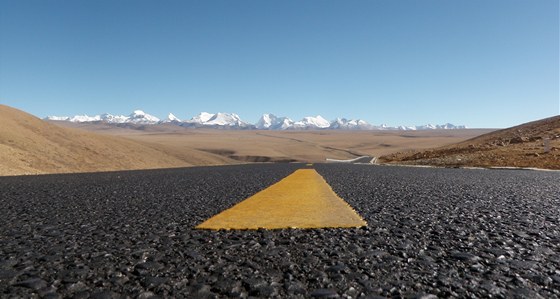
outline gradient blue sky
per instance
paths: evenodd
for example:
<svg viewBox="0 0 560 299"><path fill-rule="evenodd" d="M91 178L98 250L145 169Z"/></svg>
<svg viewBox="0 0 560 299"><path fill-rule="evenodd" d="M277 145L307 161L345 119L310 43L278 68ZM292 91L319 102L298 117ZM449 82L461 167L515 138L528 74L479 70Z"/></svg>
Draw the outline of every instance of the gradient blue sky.
<svg viewBox="0 0 560 299"><path fill-rule="evenodd" d="M476 127L504 127L559 114L559 0L480 0L458 1L447 0L291 1L241 0L208 1L74 0L70 1L42 0L0 0L0 102L21 109L38 116L112 113L127 114L138 108L162 118L170 111L185 120L200 112L236 112L246 121L255 122L263 112L295 118L319 114L329 119L337 117L359 118L375 124L404 125L451 122Z"/></svg>

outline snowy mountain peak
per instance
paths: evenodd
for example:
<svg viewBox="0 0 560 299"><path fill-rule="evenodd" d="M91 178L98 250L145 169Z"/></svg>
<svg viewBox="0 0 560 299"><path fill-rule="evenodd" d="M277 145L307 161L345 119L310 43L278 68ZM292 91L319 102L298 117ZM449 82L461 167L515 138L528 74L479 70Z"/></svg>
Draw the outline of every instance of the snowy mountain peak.
<svg viewBox="0 0 560 299"><path fill-rule="evenodd" d="M194 127L203 126L220 127L241 128L250 127L251 125L241 120L241 119L237 114L233 113L224 113L220 112L215 114L204 112L197 115L189 120L184 122L184 126L196 126Z"/></svg>
<svg viewBox="0 0 560 299"><path fill-rule="evenodd" d="M365 121L359 119L355 120L351 120L344 118L337 118L336 120L332 122L330 128L332 129L336 129L357 130L362 130L371 129L374 127Z"/></svg>
<svg viewBox="0 0 560 299"><path fill-rule="evenodd" d="M50 120L61 120L79 123L92 122L104 122L113 124L124 123L151 124L155 124L160 122L159 118L146 113L141 110L136 110L128 116L120 115L114 115L107 113L102 114L93 116L83 115L76 115L71 117L49 116L45 119Z"/></svg>
<svg viewBox="0 0 560 299"><path fill-rule="evenodd" d="M311 116L305 117L300 121L294 123L294 127L297 128L326 128L330 127L331 123L322 117L322 116L318 115L314 117Z"/></svg>
<svg viewBox="0 0 560 299"><path fill-rule="evenodd" d="M129 116L130 122L136 123L147 124L156 123L160 122L160 119L156 117L146 113L144 111L140 110L136 110L131 114Z"/></svg>
<svg viewBox="0 0 560 299"><path fill-rule="evenodd" d="M221 112L217 113L205 123L208 125L229 126L242 126L247 125L240 118L237 114L231 113L219 113Z"/></svg>
<svg viewBox="0 0 560 299"><path fill-rule="evenodd" d="M455 125L448 123L447 124L441 125L435 125L431 124L415 126L399 126L398 129L401 130L443 130L462 129L466 129L467 127L463 125Z"/></svg>
<svg viewBox="0 0 560 299"><path fill-rule="evenodd" d="M100 115L93 116L83 115L76 115L74 116L69 118L68 120L71 122L94 122L102 120Z"/></svg>
<svg viewBox="0 0 560 299"><path fill-rule="evenodd" d="M122 123L129 122L130 119L131 118L123 115L114 115L106 113L101 115L100 116L100 121L106 122L109 123Z"/></svg>
<svg viewBox="0 0 560 299"><path fill-rule="evenodd" d="M55 121L69 121L70 118L66 116L48 116L44 119L48 120Z"/></svg>
<svg viewBox="0 0 560 299"><path fill-rule="evenodd" d="M205 112L202 112L197 115L191 118L192 119L188 121L189 123L198 124L203 124L210 120L213 116L214 118L214 114L209 113Z"/></svg>
<svg viewBox="0 0 560 299"><path fill-rule="evenodd" d="M263 114L257 123L256 126L258 129L266 129L270 128L273 124L277 117L275 115L271 114Z"/></svg>
<svg viewBox="0 0 560 299"><path fill-rule="evenodd" d="M163 122L180 122L182 121L173 114L174 113L169 113L167 119Z"/></svg>
<svg viewBox="0 0 560 299"><path fill-rule="evenodd" d="M293 126L294 123L290 118L286 117L278 117L273 114L263 114L255 126L258 129L265 130L263 129L276 130L285 130Z"/></svg>

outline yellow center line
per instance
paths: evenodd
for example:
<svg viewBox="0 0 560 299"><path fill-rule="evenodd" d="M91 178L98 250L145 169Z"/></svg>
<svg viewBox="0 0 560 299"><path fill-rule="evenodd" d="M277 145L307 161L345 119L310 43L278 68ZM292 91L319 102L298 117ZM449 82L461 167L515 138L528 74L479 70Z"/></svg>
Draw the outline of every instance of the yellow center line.
<svg viewBox="0 0 560 299"><path fill-rule="evenodd" d="M196 227L198 229L209 229L213 230L226 229L257 229L261 228L268 229L297 228L346 228L367 226L367 224L345 201L336 195L324 179L313 169L299 169L279 182L230 208L212 217Z"/></svg>

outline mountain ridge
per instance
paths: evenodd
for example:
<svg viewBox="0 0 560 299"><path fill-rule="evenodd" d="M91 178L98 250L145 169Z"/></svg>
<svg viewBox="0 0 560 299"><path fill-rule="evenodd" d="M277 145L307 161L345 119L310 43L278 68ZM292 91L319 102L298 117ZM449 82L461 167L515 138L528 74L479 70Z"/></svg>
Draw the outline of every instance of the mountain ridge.
<svg viewBox="0 0 560 299"><path fill-rule="evenodd" d="M59 121L65 121L79 123L99 122L111 124L124 124L129 123L147 125L155 125L165 123L170 123L185 127L191 127L198 128L203 127L237 129L278 130L319 130L323 129L342 130L433 130L466 129L467 127L463 125L456 125L449 123L438 125L429 124L425 125L407 126L402 126L373 125L364 120L358 119L336 118L335 120L329 121L319 115L315 116L307 116L297 122L288 117L284 116L277 116L271 113L263 114L259 120L254 124L243 121L238 114L221 112L215 113L202 112L188 120L181 120L172 113L169 113L167 119L162 120L141 110L136 110L128 116L122 115L114 115L107 113L93 116L83 115L78 115L70 117L66 116L47 116L44 120Z"/></svg>

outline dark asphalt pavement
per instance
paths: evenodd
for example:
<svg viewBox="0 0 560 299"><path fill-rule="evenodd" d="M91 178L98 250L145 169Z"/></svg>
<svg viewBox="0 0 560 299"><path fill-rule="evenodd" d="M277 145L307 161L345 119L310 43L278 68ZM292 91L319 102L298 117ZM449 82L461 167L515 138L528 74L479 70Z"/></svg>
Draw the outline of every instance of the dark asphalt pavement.
<svg viewBox="0 0 560 299"><path fill-rule="evenodd" d="M148 298L167 297L190 298L239 297L397 298L476 297L512 298L560 298L560 173L530 171L437 169L335 164L319 164L313 166L329 183L368 223L368 228L354 229L284 230L270 231L204 231L192 229L195 225L276 182L304 164L261 164L252 165L89 174L57 175L0 178L0 297Z"/></svg>

